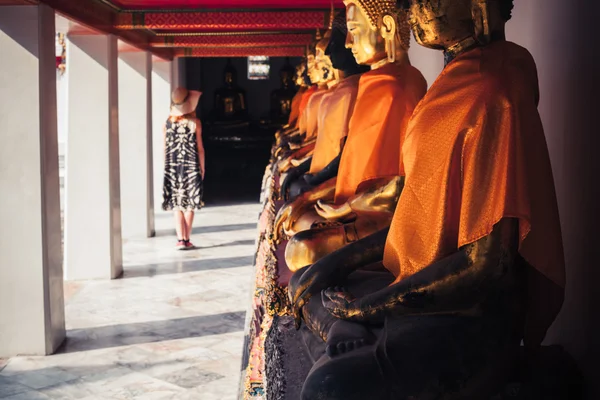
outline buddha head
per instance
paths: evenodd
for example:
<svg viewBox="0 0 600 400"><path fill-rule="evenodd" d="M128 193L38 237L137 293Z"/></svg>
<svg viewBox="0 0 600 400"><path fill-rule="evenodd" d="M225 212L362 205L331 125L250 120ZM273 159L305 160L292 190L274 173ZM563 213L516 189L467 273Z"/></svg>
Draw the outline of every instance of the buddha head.
<svg viewBox="0 0 600 400"><path fill-rule="evenodd" d="M343 0L346 7L346 18L348 31L346 46L351 49L357 63L365 65L374 65L386 59L390 62L395 62L406 56L410 41L410 29L405 12L397 8L396 0Z"/></svg>
<svg viewBox="0 0 600 400"><path fill-rule="evenodd" d="M417 42L426 47L436 49L447 49L468 38L474 38L478 43L485 44L497 36L504 36L504 23L510 19L513 6L513 0L401 0L400 2L405 10L409 12L409 21Z"/></svg>
<svg viewBox="0 0 600 400"><path fill-rule="evenodd" d="M226 86L231 87L235 86L237 82L237 72L235 68L231 62L231 59L228 59L227 62L226 66L224 70L224 79Z"/></svg>
<svg viewBox="0 0 600 400"><path fill-rule="evenodd" d="M282 87L287 88L287 87L291 87L293 85L294 77L295 73L296 75L296 71L289 61L289 58L286 58L286 61L283 67L281 68L280 73L280 78Z"/></svg>
<svg viewBox="0 0 600 400"><path fill-rule="evenodd" d="M330 82L335 79L334 68L332 61L328 54L326 54L326 50L330 40L331 36L331 30L328 30L320 41L316 45L315 59L316 65L317 70L320 72L319 83L322 84Z"/></svg>
<svg viewBox="0 0 600 400"><path fill-rule="evenodd" d="M335 17L332 23L331 35L324 53L330 57L333 68L342 71L347 75L365 72L369 68L366 66L362 66L358 65L350 48L346 48L346 38L348 34L348 31L346 23L346 14L345 10L341 10Z"/></svg>
<svg viewBox="0 0 600 400"><path fill-rule="evenodd" d="M295 84L300 87L307 86L306 77L306 61L304 58L297 66L295 72L296 73L295 78Z"/></svg>
<svg viewBox="0 0 600 400"><path fill-rule="evenodd" d="M316 44L321 40L321 36L320 31L317 31L316 40L308 46L307 53L307 74L311 84L319 84L321 80L322 73L319 69L316 57Z"/></svg>

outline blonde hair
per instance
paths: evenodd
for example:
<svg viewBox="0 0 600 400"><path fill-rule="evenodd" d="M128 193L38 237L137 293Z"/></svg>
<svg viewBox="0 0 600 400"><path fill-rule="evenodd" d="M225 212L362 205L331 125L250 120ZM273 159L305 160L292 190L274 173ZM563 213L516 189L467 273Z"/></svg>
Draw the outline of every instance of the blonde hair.
<svg viewBox="0 0 600 400"><path fill-rule="evenodd" d="M184 115L179 116L175 116L171 115L169 118L169 121L173 123L175 123L184 120L192 120L197 118L197 115L195 111L192 112Z"/></svg>

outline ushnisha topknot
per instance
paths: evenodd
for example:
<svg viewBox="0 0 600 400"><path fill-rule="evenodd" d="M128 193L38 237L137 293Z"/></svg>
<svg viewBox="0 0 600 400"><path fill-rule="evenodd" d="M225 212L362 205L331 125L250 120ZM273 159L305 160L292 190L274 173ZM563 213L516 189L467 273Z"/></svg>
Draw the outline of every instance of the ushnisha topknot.
<svg viewBox="0 0 600 400"><path fill-rule="evenodd" d="M380 20L384 15L389 14L395 17L397 24L397 32L400 39L400 43L403 48L408 50L410 46L410 37L411 29L408 20L408 15L406 11L399 9L397 0L344 0L344 4L347 6L351 4L355 5L364 12L368 19L372 29L377 30L380 26Z"/></svg>
<svg viewBox="0 0 600 400"><path fill-rule="evenodd" d="M346 13L345 9L338 12L337 12L332 24L332 29L336 29L340 31L345 35L347 35L348 31L346 21Z"/></svg>

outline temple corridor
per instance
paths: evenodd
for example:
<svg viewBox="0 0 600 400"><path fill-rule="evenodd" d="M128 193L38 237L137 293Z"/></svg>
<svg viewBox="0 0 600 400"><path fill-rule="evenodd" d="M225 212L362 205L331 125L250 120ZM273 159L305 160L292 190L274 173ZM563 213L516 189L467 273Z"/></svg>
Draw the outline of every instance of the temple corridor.
<svg viewBox="0 0 600 400"><path fill-rule="evenodd" d="M0 398L13 400L62 399L180 399L227 400L236 398L240 373L245 314L248 302L256 232L255 227L259 208L257 204L206 207L195 220L192 239L199 249L185 252L172 251L173 239L171 214L161 212L156 215L157 234L155 238L123 240L124 276L119 280L65 281L65 301L67 340L55 355L46 357L19 357L0 361Z"/></svg>
<svg viewBox="0 0 600 400"><path fill-rule="evenodd" d="M505 0L0 0L0 173L0 400L72 399L353 400L448 398L486 400L600 400L600 255L598 105L600 60L595 51L600 1ZM189 237L184 213L198 209Z"/></svg>

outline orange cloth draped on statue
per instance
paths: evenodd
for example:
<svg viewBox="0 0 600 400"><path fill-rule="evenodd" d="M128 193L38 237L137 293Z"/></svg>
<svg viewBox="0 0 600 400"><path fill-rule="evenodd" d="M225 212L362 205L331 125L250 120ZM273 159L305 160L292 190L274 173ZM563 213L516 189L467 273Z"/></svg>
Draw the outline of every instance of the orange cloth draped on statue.
<svg viewBox="0 0 600 400"><path fill-rule="evenodd" d="M388 64L382 67L365 73L361 76L354 111L351 117L346 143L343 150L337 179L335 200L337 204L347 201L356 191L361 183L375 179L400 175L399 168L399 154L408 121L415 107L427 90L427 84L421 73L415 68L409 65Z"/></svg>
<svg viewBox="0 0 600 400"><path fill-rule="evenodd" d="M329 164L340 152L342 138L347 136L350 118L351 118L358 91L358 85L361 75L357 74L345 78L332 88L324 95L320 106L318 120L318 134L315 148L311 164L310 173L315 174L319 172Z"/></svg>
<svg viewBox="0 0 600 400"><path fill-rule="evenodd" d="M303 111L299 119L298 128L300 132L305 134L305 140L309 140L316 136L317 125L320 101L321 101L324 94L329 90L326 88L318 88L315 92L311 94Z"/></svg>
<svg viewBox="0 0 600 400"><path fill-rule="evenodd" d="M300 87L292 99L290 113L288 121L289 126L295 125L299 117L300 106L301 100L302 102L303 95L308 89L305 87Z"/></svg>
<svg viewBox="0 0 600 400"><path fill-rule="evenodd" d="M306 133L305 140L308 141L316 139L318 132L318 117L320 112L320 108L323 98L326 94L331 91L327 88L320 89L311 96L305 110L305 118L306 124L304 130L300 127L301 132L304 131Z"/></svg>
<svg viewBox="0 0 600 400"><path fill-rule="evenodd" d="M457 251L461 247L488 235L503 217L519 218L520 253L528 263L557 285L564 287L565 280L563 248L552 172L541 120L537 108L539 92L535 63L528 51L510 42L501 41L468 52L459 56L447 66L417 108L409 124L402 152L402 167L406 173L405 186L396 209L386 245L384 264L400 280ZM551 323L561 305L547 321Z"/></svg>
<svg viewBox="0 0 600 400"><path fill-rule="evenodd" d="M298 112L298 118L296 124L296 128L300 128L300 126L301 122L304 117L305 113L304 112L312 95L318 90L318 86L314 85L306 89L302 95Z"/></svg>

